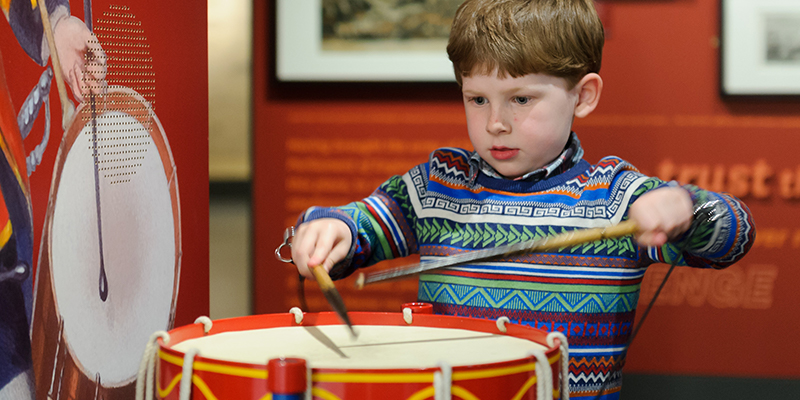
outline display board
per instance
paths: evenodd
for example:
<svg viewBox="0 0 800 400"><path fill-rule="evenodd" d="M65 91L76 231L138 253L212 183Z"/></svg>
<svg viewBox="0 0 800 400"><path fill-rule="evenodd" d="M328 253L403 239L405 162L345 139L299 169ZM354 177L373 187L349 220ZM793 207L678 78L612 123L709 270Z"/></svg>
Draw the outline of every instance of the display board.
<svg viewBox="0 0 800 400"><path fill-rule="evenodd" d="M601 72L605 86L598 109L588 118L575 121L574 127L586 151L584 158L593 163L607 155L621 156L648 174L734 194L744 200L753 213L758 233L754 247L741 262L723 271L679 269L671 277L633 346L625 367L627 372L768 377L800 377L800 366L792 362L800 350L797 343L788 339L798 315L800 271L793 265L800 249L800 167L792 152L800 143L800 121L795 100L724 100L719 92L719 4L715 2L604 2L603 17L608 33ZM255 2L254 170L253 207L255 218L254 310L259 313L283 312L298 304L295 267L277 261L272 253L282 239L283 228L293 224L301 211L310 206L339 205L365 197L384 180L426 160L430 151L443 145L470 148L458 87L407 83L384 87L357 82L336 84L312 83L288 85L272 78L272 9L261 2ZM416 300L417 283L413 280L377 285L356 292L352 277L336 283L349 310L397 310L401 302ZM666 265L653 265L647 273L641 291L639 310L649 301L666 273ZM306 283L309 308L316 312L329 309L315 286ZM374 267L381 268L415 261L407 258Z"/></svg>
<svg viewBox="0 0 800 400"><path fill-rule="evenodd" d="M12 195L13 184L2 186L11 223L11 239L0 252L17 243L17 265L30 266L20 285L25 301L32 362L22 363L23 372L0 382L0 399L8 391L13 398L28 398L21 390L35 377L37 399L93 398L122 399L133 398L136 374L147 340L153 332L191 323L197 316L208 314L208 215L207 20L205 3L190 6L156 1L102 0L16 0L1 2L7 22L0 24L0 49L8 107L3 109L2 130L8 163L16 167L18 186L27 198L27 207ZM27 215L26 223L15 223L15 215Z"/></svg>

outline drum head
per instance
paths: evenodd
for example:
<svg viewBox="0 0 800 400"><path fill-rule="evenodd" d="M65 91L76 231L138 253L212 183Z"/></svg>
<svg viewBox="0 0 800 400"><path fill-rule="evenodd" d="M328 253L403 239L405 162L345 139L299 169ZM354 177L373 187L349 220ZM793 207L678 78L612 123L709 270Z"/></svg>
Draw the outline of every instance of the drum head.
<svg viewBox="0 0 800 400"><path fill-rule="evenodd" d="M435 368L440 362L446 362L453 367L495 363L526 357L533 350L546 351L546 347L532 341L514 337L460 329L449 329L429 327L360 325L355 327L359 336L354 339L345 325L321 326L289 327L222 333L184 341L173 346L174 350L185 352L196 348L204 358L258 364L273 358L288 357L304 358L312 368L379 369Z"/></svg>

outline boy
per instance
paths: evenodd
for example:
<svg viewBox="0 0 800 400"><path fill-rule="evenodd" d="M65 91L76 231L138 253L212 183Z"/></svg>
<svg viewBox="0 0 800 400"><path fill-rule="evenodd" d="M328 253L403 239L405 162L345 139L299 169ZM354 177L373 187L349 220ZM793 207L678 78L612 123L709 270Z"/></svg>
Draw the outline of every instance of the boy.
<svg viewBox="0 0 800 400"><path fill-rule="evenodd" d="M311 208L301 215L291 254L302 275L309 276L308 265L323 265L335 279L382 260L418 252L422 260L520 241L564 231L611 225L630 218L640 227L635 237L607 240L560 250L433 271L419 277L419 301L432 302L436 313L494 319L505 315L514 321L550 331L559 330L568 335L570 350L570 392L572 398L594 398L607 380L602 399L618 399L626 344L631 334L641 281L647 266L658 261L704 268L724 268L741 259L753 243L755 229L747 207L733 197L644 176L632 166L618 157L606 157L593 166L582 159L583 151L571 126L574 117L587 117L597 106L603 86L599 71L604 40L603 28L590 0L466 0L455 16L447 51L462 89L469 136L475 151L447 148L434 150L428 162L387 181L368 198L337 208ZM707 204L715 204L717 219L694 218L693 212Z"/></svg>

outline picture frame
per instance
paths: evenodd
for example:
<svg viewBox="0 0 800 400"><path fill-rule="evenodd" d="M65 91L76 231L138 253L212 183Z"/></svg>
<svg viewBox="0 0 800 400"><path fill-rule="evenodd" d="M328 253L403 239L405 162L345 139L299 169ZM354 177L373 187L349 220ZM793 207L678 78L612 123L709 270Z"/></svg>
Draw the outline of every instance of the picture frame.
<svg viewBox="0 0 800 400"><path fill-rule="evenodd" d="M446 39L420 46L401 40L395 40L390 43L376 43L359 49L329 50L323 44L323 17L322 0L276 0L275 9L275 75L278 82L455 82L454 72L446 53Z"/></svg>
<svg viewBox="0 0 800 400"><path fill-rule="evenodd" d="M720 57L720 89L723 96L774 96L779 97L800 95L800 0L721 0Z"/></svg>

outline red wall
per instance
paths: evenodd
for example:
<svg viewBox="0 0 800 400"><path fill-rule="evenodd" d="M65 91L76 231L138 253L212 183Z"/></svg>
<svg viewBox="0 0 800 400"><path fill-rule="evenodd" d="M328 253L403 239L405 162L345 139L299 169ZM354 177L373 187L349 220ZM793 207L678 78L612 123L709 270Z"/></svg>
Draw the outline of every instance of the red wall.
<svg viewBox="0 0 800 400"><path fill-rule="evenodd" d="M792 262L800 247L797 210L800 193L800 163L792 155L799 143L800 123L796 100L722 100L718 88L719 3L710 1L680 0L670 1L604 2L603 17L608 32L602 74L605 85L600 107L589 117L574 124L591 163L608 154L627 158L647 174L699 184L710 189L728 191L744 199L755 216L759 237L750 254L739 264L723 272L680 269L671 278L634 345L626 370L639 372L790 377L800 376L800 366L792 362L800 348L787 338L793 335L799 294L794 288L800 277ZM255 313L284 312L296 304L294 268L277 262L272 254L284 230L303 208L312 205L337 205L368 195L384 179L426 159L428 152L441 144L469 147L458 89L454 85L279 84L272 77L272 4L254 1L254 173L253 177ZM338 283L350 310L397 310L401 302L416 299L416 283L407 282L383 286L365 293L348 289L353 278ZM640 311L667 270L659 265L650 270L643 286ZM312 311L328 310L318 291L307 284Z"/></svg>
<svg viewBox="0 0 800 400"><path fill-rule="evenodd" d="M205 2L188 4L166 2L155 0L137 0L134 4L138 9L146 10L150 32L157 44L152 46L154 65L158 78L159 96L157 112L170 141L179 179L181 201L182 247L181 277L175 322L175 327L193 323L197 316L209 314L209 253L208 206L209 202L208 183L208 81L207 11Z"/></svg>

